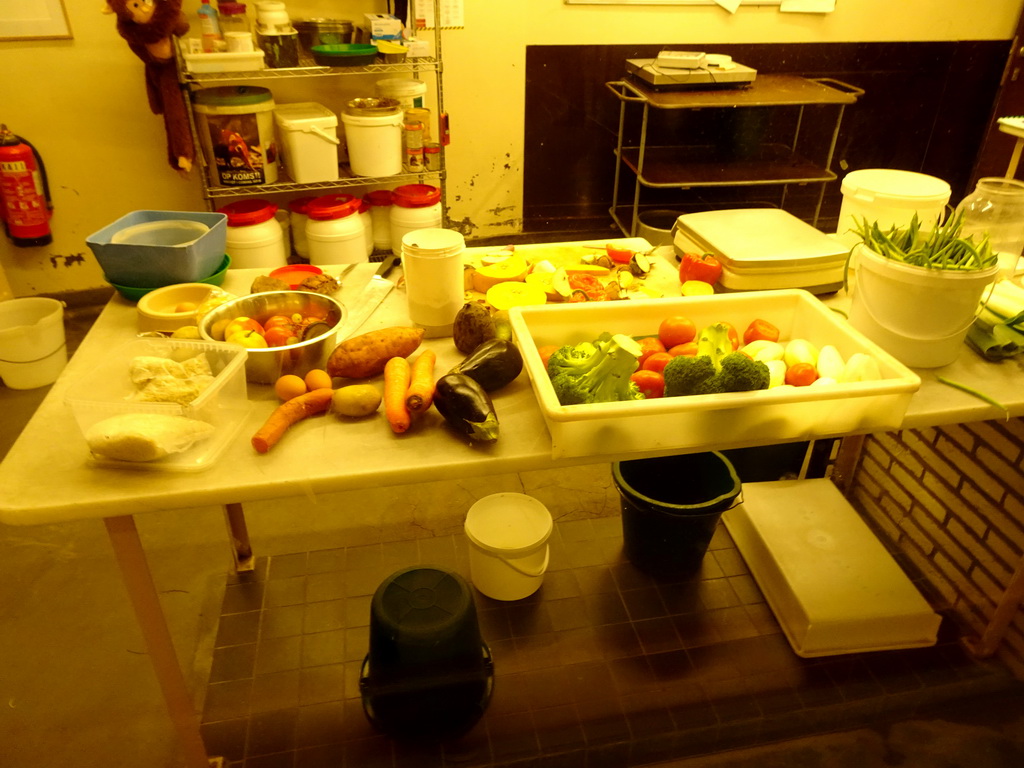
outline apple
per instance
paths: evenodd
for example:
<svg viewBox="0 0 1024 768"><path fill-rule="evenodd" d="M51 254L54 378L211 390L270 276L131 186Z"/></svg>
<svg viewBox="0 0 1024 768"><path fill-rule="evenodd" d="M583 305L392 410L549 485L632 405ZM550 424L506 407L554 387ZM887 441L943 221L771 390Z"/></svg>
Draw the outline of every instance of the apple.
<svg viewBox="0 0 1024 768"><path fill-rule="evenodd" d="M240 330L226 337L226 342L239 345L248 348L256 349L261 348L267 348L268 344L264 336L254 330Z"/></svg>
<svg viewBox="0 0 1024 768"><path fill-rule="evenodd" d="M224 329L224 334L225 340L230 340L231 337L242 331L252 331L262 336L264 332L263 326L253 318L242 316L235 318L228 323Z"/></svg>

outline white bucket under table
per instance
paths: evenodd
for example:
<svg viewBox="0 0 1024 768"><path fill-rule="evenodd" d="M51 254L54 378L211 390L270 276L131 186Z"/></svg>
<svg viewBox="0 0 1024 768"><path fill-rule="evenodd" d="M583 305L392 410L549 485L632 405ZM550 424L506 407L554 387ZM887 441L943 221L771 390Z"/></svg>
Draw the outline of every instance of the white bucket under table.
<svg viewBox="0 0 1024 768"><path fill-rule="evenodd" d="M482 498L471 506L465 522L465 531L470 542L469 562L472 582L480 592L490 598L506 601L523 599L540 589L549 561L549 550L547 542L553 528L552 518L546 506L531 496L515 493L497 493Z"/></svg>
<svg viewBox="0 0 1024 768"><path fill-rule="evenodd" d="M11 299L0 303L0 378L9 389L23 390L47 386L55 381L67 363L67 354L63 313L64 304L56 299L41 297Z"/></svg>

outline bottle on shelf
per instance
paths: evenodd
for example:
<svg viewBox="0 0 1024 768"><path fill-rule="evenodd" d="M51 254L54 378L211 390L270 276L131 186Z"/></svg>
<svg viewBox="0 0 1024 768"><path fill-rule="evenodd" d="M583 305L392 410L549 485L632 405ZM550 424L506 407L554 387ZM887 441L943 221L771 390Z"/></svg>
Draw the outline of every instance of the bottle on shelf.
<svg viewBox="0 0 1024 768"><path fill-rule="evenodd" d="M210 4L210 0L203 0L197 12L199 17L202 37L202 52L215 52L224 48L224 43L220 28L217 10Z"/></svg>

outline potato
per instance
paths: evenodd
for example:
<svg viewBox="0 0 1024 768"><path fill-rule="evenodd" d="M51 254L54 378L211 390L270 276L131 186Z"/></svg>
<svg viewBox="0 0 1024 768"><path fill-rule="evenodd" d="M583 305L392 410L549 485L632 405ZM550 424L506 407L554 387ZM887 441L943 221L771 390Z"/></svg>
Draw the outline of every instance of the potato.
<svg viewBox="0 0 1024 768"><path fill-rule="evenodd" d="M369 416L377 411L382 401L382 396L380 390L372 384L358 384L345 386L335 390L332 400L332 410L336 415L359 418Z"/></svg>
<svg viewBox="0 0 1024 768"><path fill-rule="evenodd" d="M393 357L407 357L420 346L425 334L424 329L398 326L373 331L350 338L338 345L330 355L326 368L328 374L332 377L360 379L373 377L382 373L388 360Z"/></svg>

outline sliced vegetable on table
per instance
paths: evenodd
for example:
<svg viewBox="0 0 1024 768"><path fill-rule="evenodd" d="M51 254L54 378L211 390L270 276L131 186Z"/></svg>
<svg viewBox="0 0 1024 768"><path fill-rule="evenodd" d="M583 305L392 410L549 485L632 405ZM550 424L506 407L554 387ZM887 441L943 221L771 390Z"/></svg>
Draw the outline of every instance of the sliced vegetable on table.
<svg viewBox="0 0 1024 768"><path fill-rule="evenodd" d="M696 253L684 253L680 263L679 278L681 283L693 280L704 282L712 285L718 281L722 272L722 264L713 254L707 253L700 254Z"/></svg>

